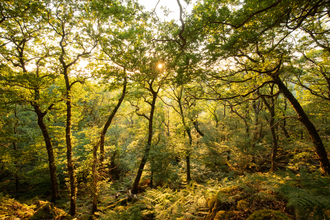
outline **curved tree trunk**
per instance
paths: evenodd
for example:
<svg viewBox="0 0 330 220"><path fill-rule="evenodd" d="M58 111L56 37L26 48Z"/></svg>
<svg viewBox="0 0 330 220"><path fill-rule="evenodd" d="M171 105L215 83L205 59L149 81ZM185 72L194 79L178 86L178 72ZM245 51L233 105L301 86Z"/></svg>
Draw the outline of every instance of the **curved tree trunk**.
<svg viewBox="0 0 330 220"><path fill-rule="evenodd" d="M132 194L137 194L138 192L138 187L143 171L143 170L148 158L152 143L153 131L153 119L154 115L155 107L157 96L159 89L156 92L152 87L152 83L149 84L150 88L149 90L152 94L152 102L149 104L151 105L150 114L148 118L149 123L148 130L148 139L147 144L145 149L144 154L140 163L137 175L134 181L132 189Z"/></svg>
<svg viewBox="0 0 330 220"><path fill-rule="evenodd" d="M127 80L125 76L124 82L122 94L117 104L108 118L108 119L103 128L100 137L100 161L101 167L104 161L104 156L105 152L104 150L105 140L105 136L108 129L111 124L112 121L120 106L123 101L126 94L127 84Z"/></svg>
<svg viewBox="0 0 330 220"><path fill-rule="evenodd" d="M46 125L44 122L44 117L47 113L42 113L39 106L34 104L33 106L37 115L38 119L38 125L42 132L46 147L48 156L49 171L50 173L51 185L52 197L51 201L54 202L59 199L59 195L57 177L55 159L54 154L53 147L51 143L51 139Z"/></svg>
<svg viewBox="0 0 330 220"><path fill-rule="evenodd" d="M104 156L104 152L105 136L108 129L114 117L122 103L126 94L127 85L127 81L126 76L124 80L123 90L120 99L119 99L117 104L110 115L109 115L108 119L103 128L100 137L100 141L96 144L94 145L93 150L93 163L92 167L93 181L93 200L92 213L94 214L97 210L98 189L97 186L98 182L98 178L97 165L98 161L97 156L98 146L100 146L100 160L101 168L103 168Z"/></svg>
<svg viewBox="0 0 330 220"><path fill-rule="evenodd" d="M278 86L280 90L289 101L297 113L298 114L298 118L303 124L306 128L313 143L315 148L315 150L320 162L322 173L330 174L330 166L326 151L321 138L318 133L314 125L310 120L307 115L298 101L294 96L288 89L282 81L278 76L273 76L273 78L275 82Z"/></svg>

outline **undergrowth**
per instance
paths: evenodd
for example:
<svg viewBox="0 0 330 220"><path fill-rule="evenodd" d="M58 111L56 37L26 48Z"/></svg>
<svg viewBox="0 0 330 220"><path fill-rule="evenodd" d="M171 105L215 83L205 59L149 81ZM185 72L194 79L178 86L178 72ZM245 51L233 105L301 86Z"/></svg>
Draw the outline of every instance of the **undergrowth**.
<svg viewBox="0 0 330 220"><path fill-rule="evenodd" d="M134 196L130 195L128 186L119 182L113 183L103 180L100 185L100 198L98 215L93 219L126 220L182 219L231 219L270 219L325 220L329 219L330 209L330 177L326 177L316 173L311 173L302 171L298 174L287 171L280 171L275 173L262 173L246 174L232 179L224 178L220 181L210 180L204 184L192 183L183 187L174 188L162 187L155 189L148 188L145 192ZM0 219L36 219L36 213L42 207L36 203L24 204L0 193ZM83 199L78 201L78 214L75 219L90 219L91 203L90 199L87 195ZM54 211L59 216L67 216L52 204L38 202L38 204L47 204L42 206L44 210ZM68 203L64 202L56 205L67 211L64 207Z"/></svg>
<svg viewBox="0 0 330 220"><path fill-rule="evenodd" d="M149 189L144 193L138 195L136 201L117 205L105 210L101 215L100 219L211 219L298 219L300 220L329 219L330 207L330 178L322 176L318 174L312 174L305 172L295 174L289 171L283 171L281 172L260 174L262 173L249 174L243 175L234 179L227 179L225 178L221 181L210 181L203 185L195 183L188 185L182 189L171 189L166 187L154 189Z"/></svg>

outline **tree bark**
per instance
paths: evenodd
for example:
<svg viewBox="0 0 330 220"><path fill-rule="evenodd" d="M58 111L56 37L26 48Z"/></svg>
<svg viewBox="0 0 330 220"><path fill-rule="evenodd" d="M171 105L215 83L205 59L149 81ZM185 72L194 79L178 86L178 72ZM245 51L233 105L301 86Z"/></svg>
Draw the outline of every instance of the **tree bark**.
<svg viewBox="0 0 330 220"><path fill-rule="evenodd" d="M284 106L283 117L284 117L283 124L280 126L282 130L283 131L286 138L288 139L290 138L290 134L288 132L286 128L286 118L285 120L286 115L285 113L287 109L287 102L285 98L284 102Z"/></svg>
<svg viewBox="0 0 330 220"><path fill-rule="evenodd" d="M192 145L192 141L191 128L188 126L187 126L184 115L182 103L183 89L184 91L183 85L180 90L180 93L178 97L177 95L177 101L179 105L181 120L182 118L182 123L188 136L189 140L189 149L186 153L186 169L187 181L188 185L191 180L190 163L190 149Z"/></svg>
<svg viewBox="0 0 330 220"><path fill-rule="evenodd" d="M272 76L275 82L278 86L280 90L289 101L295 110L298 115L298 118L301 123L305 126L314 145L316 153L320 162L322 173L326 174L330 174L330 166L326 151L321 138L318 133L313 123L312 123L307 115L298 101L294 96L288 89L282 81L278 76Z"/></svg>
<svg viewBox="0 0 330 220"><path fill-rule="evenodd" d="M39 105L33 104L33 106L37 115L38 119L38 125L42 132L46 147L48 156L48 162L50 175L51 183L52 198L51 201L54 202L59 199L59 195L57 177L56 167L54 154L53 147L51 143L51 139L46 125L44 122L44 117L46 114L41 112L40 107Z"/></svg>
<svg viewBox="0 0 330 220"><path fill-rule="evenodd" d="M263 95L261 97L267 108L270 114L269 125L270 130L272 139L272 144L271 163L271 167L270 172L274 172L276 168L276 159L278 148L278 144L276 135L276 131L274 126L275 122L275 104L274 97L270 97L271 101L270 104ZM273 95L273 86L275 85L272 85L271 88L271 95Z"/></svg>
<svg viewBox="0 0 330 220"><path fill-rule="evenodd" d="M104 157L105 153L104 149L105 141L105 136L108 129L114 117L121 105L123 101L126 94L127 84L127 80L125 76L124 83L122 93L120 99L119 99L117 104L110 115L109 116L102 130L100 137L100 163L102 167L102 165L104 161Z"/></svg>
<svg viewBox="0 0 330 220"><path fill-rule="evenodd" d="M74 169L74 165L72 155L72 150L71 129L72 111L71 94L71 90L68 79L68 75L66 73L65 77L67 86L66 97L67 99L66 104L67 108L66 113L67 113L66 122L66 135L67 157L67 165L70 182L70 190L69 188L70 194L70 209L69 214L73 217L76 213L76 203L77 191L77 187Z"/></svg>
<svg viewBox="0 0 330 220"><path fill-rule="evenodd" d="M93 150L93 163L92 167L93 181L92 185L93 196L93 200L92 213L94 214L97 210L98 190L97 186L98 182L99 174L97 170L97 165L98 161L97 156L98 146L100 146L100 162L101 168L103 171L104 154L105 136L108 129L111 124L111 123L122 103L126 94L127 84L127 80L125 75L123 88L121 96L119 99L117 104L109 116L101 132L100 137L100 141L96 144L94 145Z"/></svg>
<svg viewBox="0 0 330 220"><path fill-rule="evenodd" d="M19 184L18 167L18 155L17 157L18 152L17 152L18 150L16 142L12 142L15 156L14 166L15 168L15 198L18 199L19 195ZM17 135L17 128L19 123L17 113L17 105L15 105L15 111L14 109L15 118L17 119L14 126L14 134Z"/></svg>
<svg viewBox="0 0 330 220"><path fill-rule="evenodd" d="M247 116L245 115L243 115L239 113L235 110L231 104L232 103L228 103L230 104L231 111L234 113L240 118L244 121L245 126L245 130L247 138L251 137L250 136L250 130L249 125L247 120Z"/></svg>
<svg viewBox="0 0 330 220"><path fill-rule="evenodd" d="M138 192L138 187L143 171L145 165L147 161L151 147L153 134L153 120L155 108L156 100L157 99L158 89L156 92L152 87L152 83L149 84L150 88L149 90L152 94L152 99L150 113L148 120L149 121L148 132L148 139L147 144L145 149L144 154L140 163L137 175L133 184L132 190L132 194L137 194Z"/></svg>
<svg viewBox="0 0 330 220"><path fill-rule="evenodd" d="M115 150L111 156L110 161L110 169L109 173L110 171L111 180L119 180L120 175L119 177L120 172L118 167L118 163L117 165L115 159L116 161L117 154L120 152L117 150Z"/></svg>
<svg viewBox="0 0 330 220"><path fill-rule="evenodd" d="M262 103L259 99L256 103L256 101L253 101L252 106L254 110L255 119L254 122L254 129L252 139L252 147L255 147L256 143L260 138L260 132L262 129L262 123L260 123L259 117L261 109L262 109Z"/></svg>

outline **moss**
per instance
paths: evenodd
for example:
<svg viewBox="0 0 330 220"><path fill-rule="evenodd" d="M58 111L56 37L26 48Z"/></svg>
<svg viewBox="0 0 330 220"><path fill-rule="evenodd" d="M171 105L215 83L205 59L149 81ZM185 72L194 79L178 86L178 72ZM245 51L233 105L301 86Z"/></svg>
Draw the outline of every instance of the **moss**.
<svg viewBox="0 0 330 220"><path fill-rule="evenodd" d="M215 206L214 205L218 200L218 196L216 195L210 198L207 198L206 200L207 206L210 210L211 209Z"/></svg>
<svg viewBox="0 0 330 220"><path fill-rule="evenodd" d="M290 220L290 218L283 213L279 211L275 210L268 209L264 209L262 210L258 210L254 212L254 213L249 216L247 220Z"/></svg>
<svg viewBox="0 0 330 220"><path fill-rule="evenodd" d="M249 202L248 202L245 200L242 200L238 201L237 205L237 209L240 210L247 210L249 207Z"/></svg>
<svg viewBox="0 0 330 220"><path fill-rule="evenodd" d="M227 187L219 190L220 192L225 193L229 195L235 194L237 192L242 190L242 187L238 186L230 186L232 187Z"/></svg>
<svg viewBox="0 0 330 220"><path fill-rule="evenodd" d="M234 218L236 215L237 217L237 213L239 212L235 211L222 211L224 210L217 212L216 216L215 216L214 220L230 220Z"/></svg>
<svg viewBox="0 0 330 220"><path fill-rule="evenodd" d="M232 201L227 194L226 195L223 191L219 191L217 194L210 198L209 198L206 200L209 211L208 215L207 215L206 219L214 219L216 215L216 213L220 210L229 211L229 209L233 206ZM226 192L230 193L233 191L226 189L225 188ZM231 190L235 191L238 189L236 187L233 189Z"/></svg>
<svg viewBox="0 0 330 220"><path fill-rule="evenodd" d="M32 217L31 216L30 220L47 219L72 219L72 217L66 213L66 212L61 209L55 207L52 203L48 202L39 201L39 207Z"/></svg>
<svg viewBox="0 0 330 220"><path fill-rule="evenodd" d="M225 203L230 203L234 201L236 197L241 197L239 196L243 191L244 190L242 187L238 186L231 186L233 187L229 187L221 189L217 194L212 197L207 199L206 201L209 209L213 209L215 206L222 205Z"/></svg>
<svg viewBox="0 0 330 220"><path fill-rule="evenodd" d="M126 210L127 209L123 206L118 206L114 208L113 211L117 212L121 212Z"/></svg>

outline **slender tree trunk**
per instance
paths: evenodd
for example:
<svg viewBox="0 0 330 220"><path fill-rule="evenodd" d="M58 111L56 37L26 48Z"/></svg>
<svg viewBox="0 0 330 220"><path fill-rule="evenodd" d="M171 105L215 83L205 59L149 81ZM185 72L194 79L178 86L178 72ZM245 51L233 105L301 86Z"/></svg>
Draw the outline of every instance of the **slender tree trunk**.
<svg viewBox="0 0 330 220"><path fill-rule="evenodd" d="M276 159L278 148L278 144L277 140L276 133L274 125L274 119L275 115L270 116L272 117L269 122L270 129L273 142L272 147L271 165L271 172L274 172L276 168Z"/></svg>
<svg viewBox="0 0 330 220"><path fill-rule="evenodd" d="M187 181L188 185L191 180L190 164L190 149L192 145L192 138L190 126L189 128L186 123L184 114L183 109L182 103L183 89L184 91L183 85L180 90L180 93L178 97L177 95L177 101L179 105L181 120L189 139L189 150L187 151L186 152L186 169Z"/></svg>
<svg viewBox="0 0 330 220"><path fill-rule="evenodd" d="M223 122L222 125L222 134L221 141L226 141L227 139L227 134L225 134L225 123ZM224 120L226 117L226 105L224 102L223 106L224 104L223 111L223 120L224 122Z"/></svg>
<svg viewBox="0 0 330 220"><path fill-rule="evenodd" d="M316 153L319 159L321 167L322 172L328 174L330 174L330 166L326 151L321 138L318 133L314 125L310 120L307 115L298 101L294 96L288 89L282 81L278 76L273 76L273 78L275 82L278 86L280 90L289 101L297 113L298 115L298 119L303 123L307 130L314 145Z"/></svg>
<svg viewBox="0 0 330 220"><path fill-rule="evenodd" d="M66 136L67 157L67 165L70 184L69 193L70 191L70 205L69 214L73 217L76 213L76 203L77 191L77 187L74 169L74 165L72 155L72 139L71 141L72 112L71 87L66 67L64 67L64 69L63 73L65 81L66 87L66 108L67 106L66 113L66 131L65 138Z"/></svg>
<svg viewBox="0 0 330 220"><path fill-rule="evenodd" d="M15 177L14 175L15 183L15 197L16 199L19 198L19 183L18 170L17 155L16 157L17 153L17 146L15 142L11 143L13 144L13 148L16 155L15 156L15 160L14 164L15 170Z"/></svg>
<svg viewBox="0 0 330 220"><path fill-rule="evenodd" d="M98 181L97 165L98 161L97 156L97 152L99 144L99 142L95 144L93 148L93 161L92 170L93 178L92 189L93 199L92 214L94 214L97 210L98 191L97 185Z"/></svg>
<svg viewBox="0 0 330 220"><path fill-rule="evenodd" d="M97 186L98 182L99 175L97 169L97 165L98 161L97 156L98 147L100 146L100 160L101 170L103 170L104 154L105 136L108 129L111 124L111 123L122 103L126 94L127 84L127 80L125 76L124 83L122 93L120 98L119 99L117 104L109 116L101 132L100 137L100 141L96 144L94 145L93 150L93 163L92 167L93 181L92 185L93 185L92 189L93 193L93 200L92 213L94 214L97 210L98 190Z"/></svg>
<svg viewBox="0 0 330 220"><path fill-rule="evenodd" d="M167 129L167 136L170 137L170 115L168 107L167 110L168 116Z"/></svg>
<svg viewBox="0 0 330 220"><path fill-rule="evenodd" d="M155 107L158 91L154 91L152 87L152 84L150 84L150 91L152 94L152 99L150 113L148 120L149 120L149 124L148 131L149 129L148 135L148 139L147 144L145 149L144 154L140 163L137 175L133 184L132 190L132 194L137 194L138 192L138 187L143 171L145 165L147 161L151 147L153 134L153 119L154 115Z"/></svg>
<svg viewBox="0 0 330 220"><path fill-rule="evenodd" d="M250 136L250 130L249 125L247 120L247 116L243 115L239 113L235 110L234 109L232 105L230 104L231 111L233 112L240 118L244 121L246 134L247 138L251 137Z"/></svg>
<svg viewBox="0 0 330 220"><path fill-rule="evenodd" d="M253 102L253 107L255 115L254 129L252 141L254 146L255 146L255 142L259 139L260 139L260 130L262 130L262 125L259 119L260 112L262 109L262 103L259 99L256 103L256 101Z"/></svg>
<svg viewBox="0 0 330 220"><path fill-rule="evenodd" d="M154 184L153 181L154 177L154 173L153 164L154 163L152 159L151 164L151 173L149 186L152 188Z"/></svg>
<svg viewBox="0 0 330 220"><path fill-rule="evenodd" d="M190 156L189 153L186 157L186 161L187 171L187 184L189 184L191 180L190 164Z"/></svg>
<svg viewBox="0 0 330 220"><path fill-rule="evenodd" d="M33 105L34 108L38 118L38 125L42 132L47 151L48 157L48 162L50 175L51 183L52 198L51 201L54 202L59 199L58 183L57 180L56 166L53 148L51 143L51 139L46 125L44 122L44 119L45 113L42 113L39 106L37 105Z"/></svg>
<svg viewBox="0 0 330 220"><path fill-rule="evenodd" d="M72 150L71 129L72 112L71 97L71 91L67 91L67 103L66 101L67 109L67 114L66 131L66 135L67 155L67 164L70 182L70 210L69 212L72 217L76 214L76 202L77 190L75 174L73 160Z"/></svg>
<svg viewBox="0 0 330 220"><path fill-rule="evenodd" d="M190 149L185 153L187 154L186 157L186 166L187 184L189 184L191 180L190 162ZM191 129L185 126L186 127L186 131L188 135L189 139L189 148L191 148L192 144L192 140ZM182 117L184 117L183 114Z"/></svg>
<svg viewBox="0 0 330 220"><path fill-rule="evenodd" d="M16 142L12 142L15 155L14 163L15 171L15 198L17 199L19 196L19 184L18 167L18 150ZM17 120L15 123L14 128L14 134L17 135L17 128L19 123L17 113L17 105L16 103L14 113Z"/></svg>
<svg viewBox="0 0 330 220"><path fill-rule="evenodd" d="M115 150L111 156L110 161L110 175L112 180L119 180L119 173L120 175L119 171L118 166L115 161L117 156L118 150Z"/></svg>
<svg viewBox="0 0 330 220"><path fill-rule="evenodd" d="M278 144L276 135L276 131L274 126L275 122L275 108L274 97L271 97L271 103L268 102L264 96L261 96L263 101L265 104L267 108L270 113L269 126L271 134L272 140L272 146L271 163L271 167L270 172L274 172L276 168L276 159L278 148ZM273 93L273 85L271 88L271 96Z"/></svg>
<svg viewBox="0 0 330 220"><path fill-rule="evenodd" d="M287 139L291 137L290 136L286 128L286 119L283 120L283 124L280 126L282 130L283 131L285 136ZM285 113L287 109L287 101L288 100L284 99L284 107L283 116L284 118L286 117Z"/></svg>
<svg viewBox="0 0 330 220"><path fill-rule="evenodd" d="M127 84L127 80L125 76L124 83L122 93L120 99L119 99L117 104L108 118L102 130L100 137L100 160L101 168L104 161L104 157L105 153L104 149L105 141L105 136L108 129L114 117L121 105L123 101L126 94Z"/></svg>
<svg viewBox="0 0 330 220"><path fill-rule="evenodd" d="M197 119L193 120L192 118L192 122L195 128L195 129L202 138L204 135L204 134L199 128Z"/></svg>

